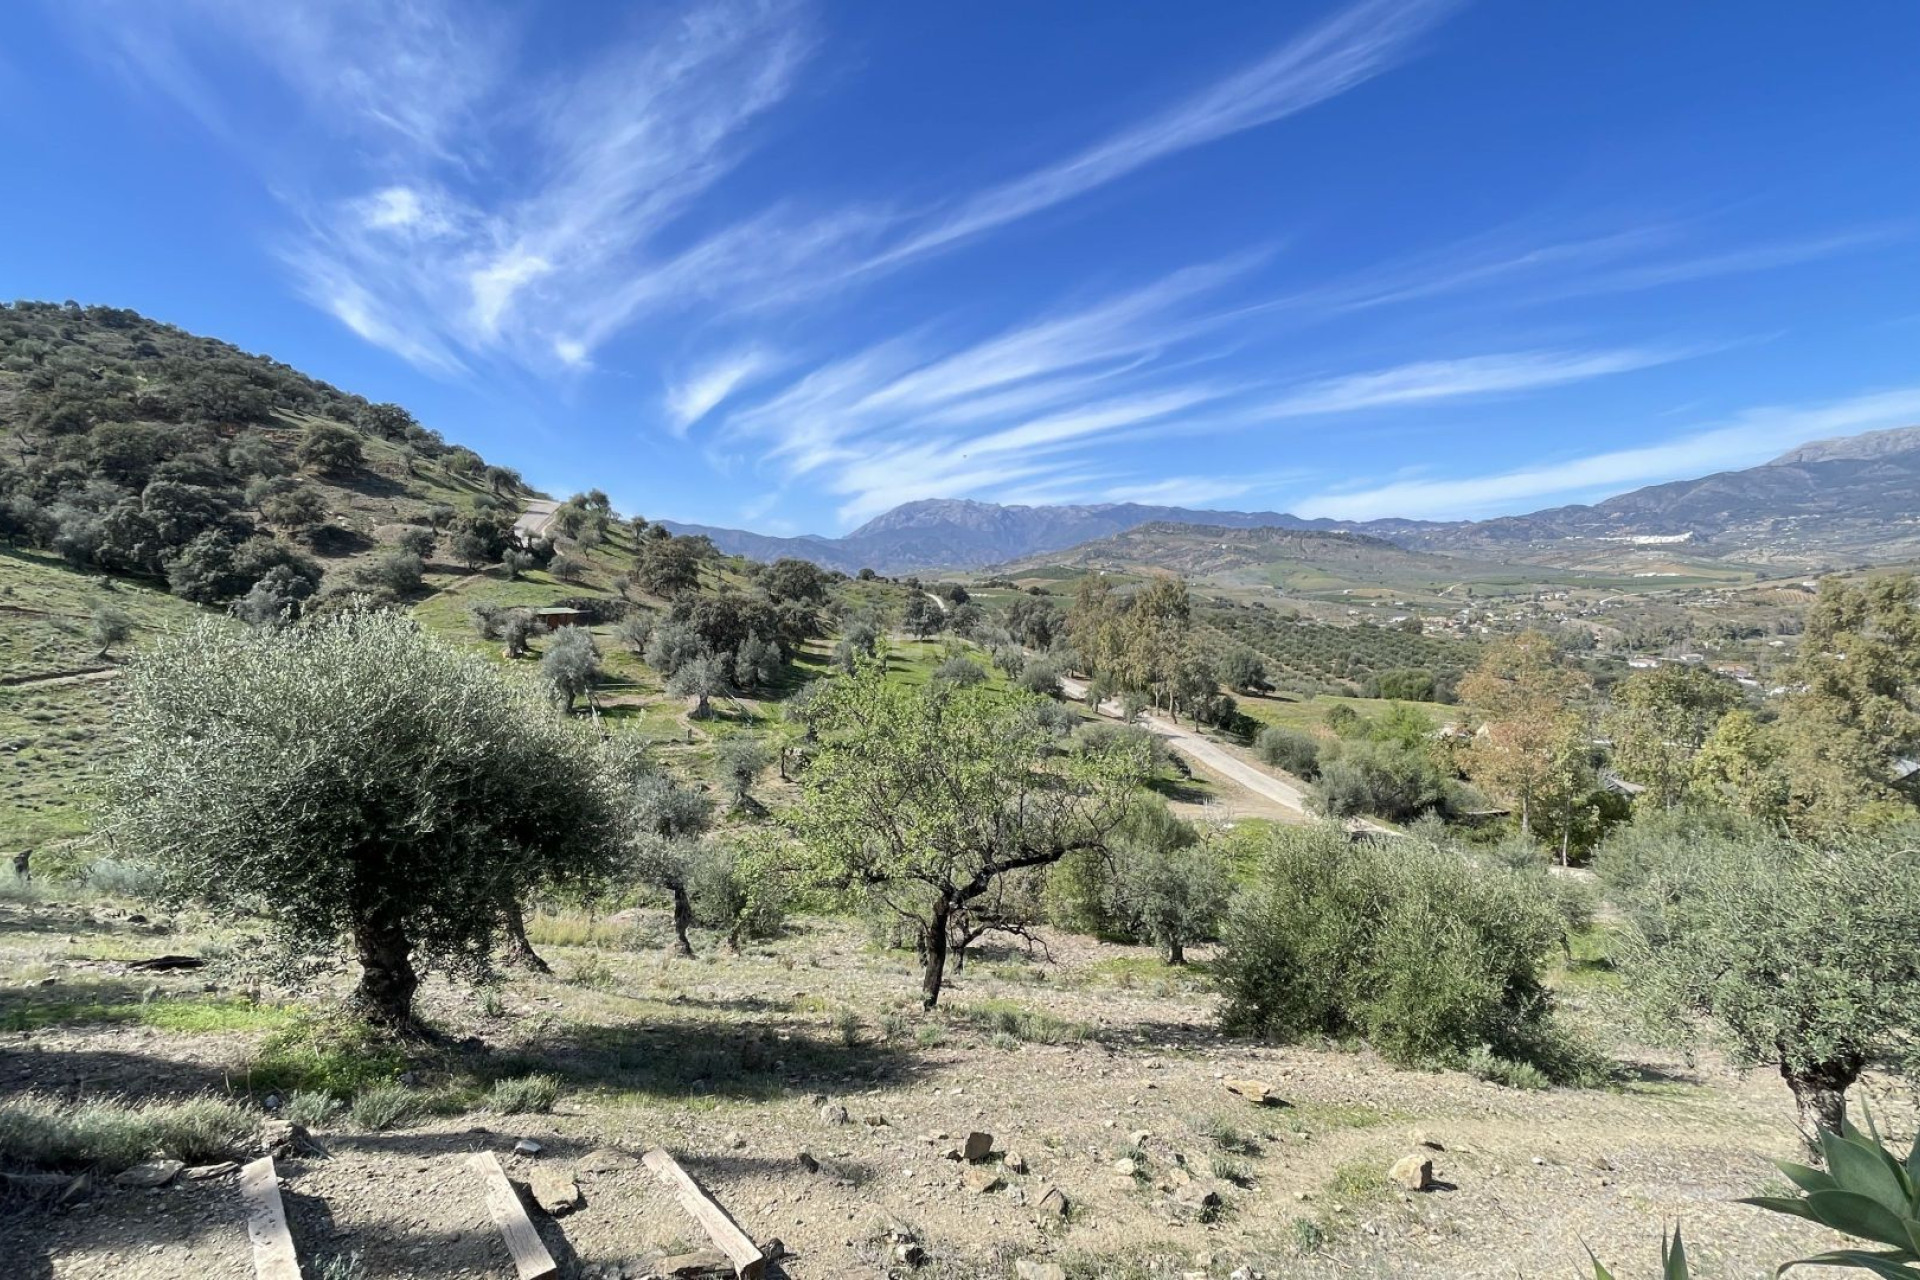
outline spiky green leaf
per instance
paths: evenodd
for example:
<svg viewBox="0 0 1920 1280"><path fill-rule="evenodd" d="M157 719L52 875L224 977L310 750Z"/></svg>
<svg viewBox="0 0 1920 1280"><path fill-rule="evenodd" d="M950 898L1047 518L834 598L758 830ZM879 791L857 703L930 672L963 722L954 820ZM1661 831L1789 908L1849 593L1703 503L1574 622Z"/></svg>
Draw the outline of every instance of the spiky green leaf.
<svg viewBox="0 0 1920 1280"><path fill-rule="evenodd" d="M1736 1202L1750 1205L1781 1214L1798 1217L1811 1221L1819 1221L1811 1211L1805 1200L1792 1197L1774 1197L1760 1196L1741 1198Z"/></svg>
<svg viewBox="0 0 1920 1280"><path fill-rule="evenodd" d="M1907 1185L1905 1172L1884 1149L1856 1131L1854 1136L1839 1140L1829 1133L1822 1136L1832 1180L1842 1190L1869 1197L1897 1218L1905 1217L1910 1207L1910 1189ZM1886 1242L1900 1245L1901 1240L1897 1237Z"/></svg>
<svg viewBox="0 0 1920 1280"><path fill-rule="evenodd" d="M1920 1280L1920 1269L1902 1262L1906 1255L1900 1252L1883 1253L1854 1250L1839 1250L1807 1258L1799 1259L1783 1264L1775 1271L1776 1278L1793 1267L1808 1266L1848 1267L1868 1271L1887 1280Z"/></svg>
<svg viewBox="0 0 1920 1280"><path fill-rule="evenodd" d="M1790 1162L1777 1161L1776 1165L1782 1173L1804 1191L1808 1192L1839 1189L1832 1175L1825 1171Z"/></svg>
<svg viewBox="0 0 1920 1280"><path fill-rule="evenodd" d="M1892 1246L1904 1250L1908 1242L1906 1226L1901 1217L1870 1197L1853 1191L1817 1191L1808 1195L1807 1203L1813 1214L1820 1222L1846 1234Z"/></svg>

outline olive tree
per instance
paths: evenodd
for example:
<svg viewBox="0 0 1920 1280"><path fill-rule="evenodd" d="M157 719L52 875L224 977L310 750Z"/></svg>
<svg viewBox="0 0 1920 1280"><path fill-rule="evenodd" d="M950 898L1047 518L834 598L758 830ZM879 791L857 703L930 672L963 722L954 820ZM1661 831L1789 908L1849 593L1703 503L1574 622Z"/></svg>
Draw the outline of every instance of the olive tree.
<svg viewBox="0 0 1920 1280"><path fill-rule="evenodd" d="M564 706L570 710L578 697L589 694L600 673L600 657L591 633L584 628L568 625L558 630L542 656L540 671Z"/></svg>
<svg viewBox="0 0 1920 1280"><path fill-rule="evenodd" d="M693 901L696 872L700 864L699 841L711 823L712 805L705 794L636 757L627 767L626 806L632 872L643 882L670 895L677 950L686 957L694 955L688 932L695 920Z"/></svg>
<svg viewBox="0 0 1920 1280"><path fill-rule="evenodd" d="M1914 945L1914 921L1920 918L1920 845L1913 830L1809 843L1758 829L1727 834L1672 828L1679 845L1623 840L1601 852L1602 875L1628 889L1638 928L1627 983L1663 1023L1685 1030L1702 1017L1721 1029L1737 1064L1775 1066L1794 1094L1804 1132L1842 1131L1847 1091L1870 1062L1914 1057L1913 1028L1920 1025L1920 952Z"/></svg>
<svg viewBox="0 0 1920 1280"><path fill-rule="evenodd" d="M728 660L723 656L701 655L683 663L670 677L667 683L667 691L674 696L695 698L695 705L689 716L697 720L712 717L711 698L729 695L731 691Z"/></svg>
<svg viewBox="0 0 1920 1280"><path fill-rule="evenodd" d="M505 908L540 886L590 890L619 867L625 848L622 795L597 740L561 717L537 688L430 638L396 613L350 609L295 628L263 631L210 622L163 641L132 667L120 718L126 742L116 758L99 835L110 849L160 867L166 896L266 919L277 942L298 951L330 949L347 936L362 969L352 1004L369 1018L397 1030L411 1029L417 964L483 975Z"/></svg>
<svg viewBox="0 0 1920 1280"><path fill-rule="evenodd" d="M1156 799L1139 803L1109 841L1113 913L1133 936L1154 942L1170 965L1186 964L1185 945L1212 937L1226 909L1232 882L1231 869L1222 851Z"/></svg>
<svg viewBox="0 0 1920 1280"><path fill-rule="evenodd" d="M878 661L861 661L852 675L826 682L810 710L822 742L789 819L805 850L808 873L817 883L858 891L915 927L923 956L922 1001L929 1010L937 1003L945 973L950 923L954 914L988 894L1002 875L1050 865L1075 852L1100 849L1127 810L1135 786L1148 770L1139 744L1119 738L1094 747L1062 751L1057 737L1031 710L1041 699L1021 693L932 682L916 690L889 684Z"/></svg>
<svg viewBox="0 0 1920 1280"><path fill-rule="evenodd" d="M125 642L132 635L133 623L131 616L123 609L113 603L103 603L94 610L91 621L90 632L92 640L99 645L96 657L105 660L114 646Z"/></svg>
<svg viewBox="0 0 1920 1280"><path fill-rule="evenodd" d="M745 808L750 804L752 787L771 759L768 749L758 738L745 734L737 734L720 740L715 746L716 766L720 780L732 797L737 808Z"/></svg>

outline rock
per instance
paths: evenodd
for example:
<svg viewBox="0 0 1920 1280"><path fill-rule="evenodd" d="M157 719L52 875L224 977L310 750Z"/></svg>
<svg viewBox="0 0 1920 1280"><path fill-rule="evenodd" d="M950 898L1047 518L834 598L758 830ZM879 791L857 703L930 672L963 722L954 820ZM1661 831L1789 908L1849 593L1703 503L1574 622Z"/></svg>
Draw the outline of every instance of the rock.
<svg viewBox="0 0 1920 1280"><path fill-rule="evenodd" d="M1132 1131L1129 1137L1130 1145L1137 1147L1143 1147L1152 1136L1150 1131L1143 1129Z"/></svg>
<svg viewBox="0 0 1920 1280"><path fill-rule="evenodd" d="M1016 1205L1025 1205L1027 1201L1026 1193L1023 1187L1014 1186L1008 1189L1006 1194L1009 1201Z"/></svg>
<svg viewBox="0 0 1920 1280"><path fill-rule="evenodd" d="M977 1193L984 1193L992 1191L1004 1185L1003 1181L995 1170L990 1167L970 1166L963 1173L963 1183L968 1189Z"/></svg>
<svg viewBox="0 0 1920 1280"><path fill-rule="evenodd" d="M808 1152L802 1149L797 1155L796 1159L800 1166L808 1173L817 1173L820 1169L819 1161Z"/></svg>
<svg viewBox="0 0 1920 1280"><path fill-rule="evenodd" d="M64 1208L78 1203L88 1195L91 1189L90 1175L80 1174L72 1179L54 1201L56 1207Z"/></svg>
<svg viewBox="0 0 1920 1280"><path fill-rule="evenodd" d="M138 1188L162 1187L172 1181L185 1167L183 1161L164 1159L147 1162L133 1166L119 1173L114 1179L117 1185Z"/></svg>
<svg viewBox="0 0 1920 1280"><path fill-rule="evenodd" d="M991 1134L978 1131L968 1132L963 1148L963 1155L965 1160L976 1163L986 1159L992 1150L993 1138Z"/></svg>
<svg viewBox="0 0 1920 1280"><path fill-rule="evenodd" d="M269 1118L262 1122L260 1133L261 1145L266 1152L278 1158L307 1155L326 1155L325 1149L299 1124L284 1120Z"/></svg>
<svg viewBox="0 0 1920 1280"><path fill-rule="evenodd" d="M760 1245L763 1256L770 1262L777 1262L787 1255L787 1248L781 1238L774 1236Z"/></svg>
<svg viewBox="0 0 1920 1280"><path fill-rule="evenodd" d="M884 1116L877 1115L869 1115L863 1118L863 1123L869 1127L886 1127L890 1124Z"/></svg>
<svg viewBox="0 0 1920 1280"><path fill-rule="evenodd" d="M1411 1137L1414 1145L1438 1152L1444 1152L1447 1148L1426 1130L1417 1128L1412 1131Z"/></svg>
<svg viewBox="0 0 1920 1280"><path fill-rule="evenodd" d="M746 1138L737 1131L730 1131L722 1139L724 1145L730 1150L742 1150L748 1145Z"/></svg>
<svg viewBox="0 0 1920 1280"><path fill-rule="evenodd" d="M1249 1079L1226 1079L1223 1086L1229 1091L1259 1106L1269 1105L1279 1101L1268 1085L1260 1081Z"/></svg>
<svg viewBox="0 0 1920 1280"><path fill-rule="evenodd" d="M1067 1280L1066 1272L1059 1264L1023 1259L1015 1263L1015 1274L1018 1280Z"/></svg>
<svg viewBox="0 0 1920 1280"><path fill-rule="evenodd" d="M1044 1217L1063 1221L1070 1215L1071 1203L1065 1193L1056 1187L1051 1187L1043 1194L1037 1206Z"/></svg>
<svg viewBox="0 0 1920 1280"><path fill-rule="evenodd" d="M829 1103L820 1109L820 1118L825 1122L832 1125L844 1125L849 1123L849 1114L843 1105Z"/></svg>
<svg viewBox="0 0 1920 1280"><path fill-rule="evenodd" d="M262 1105L265 1110L276 1113L282 1107L282 1099L278 1093L269 1093L262 1100Z"/></svg>
<svg viewBox="0 0 1920 1280"><path fill-rule="evenodd" d="M531 1157L539 1155L544 1149L543 1145L536 1141L524 1138L517 1141L513 1148L513 1153L520 1156Z"/></svg>
<svg viewBox="0 0 1920 1280"><path fill-rule="evenodd" d="M896 1261L911 1266L919 1266L925 1259L925 1252L919 1244L911 1242L905 1242L895 1246L893 1250L893 1256Z"/></svg>
<svg viewBox="0 0 1920 1280"><path fill-rule="evenodd" d="M1025 1175L1028 1171L1028 1166L1023 1156L1017 1152L1010 1152L1003 1158L1002 1165L1009 1172Z"/></svg>
<svg viewBox="0 0 1920 1280"><path fill-rule="evenodd" d="M1189 1183L1178 1188L1174 1193L1174 1198L1181 1206L1198 1211L1216 1209L1221 1205L1222 1199L1216 1190L1198 1183Z"/></svg>
<svg viewBox="0 0 1920 1280"><path fill-rule="evenodd" d="M1411 1154L1401 1158L1389 1170L1389 1179L1404 1190L1418 1192L1429 1190L1433 1184L1433 1162L1419 1154Z"/></svg>
<svg viewBox="0 0 1920 1280"><path fill-rule="evenodd" d="M599 1174L610 1173L637 1166L638 1161L627 1153L611 1148L599 1148L590 1152L579 1161L578 1167L580 1171L591 1174Z"/></svg>
<svg viewBox="0 0 1920 1280"><path fill-rule="evenodd" d="M667 1280L703 1280L707 1277L731 1277L734 1273L731 1263L725 1254L713 1249L703 1249L661 1258L641 1274Z"/></svg>
<svg viewBox="0 0 1920 1280"><path fill-rule="evenodd" d="M529 1189L536 1204L549 1215L560 1218L580 1206L582 1199L578 1185L572 1174L547 1166L541 1166L534 1171L529 1179Z"/></svg>
<svg viewBox="0 0 1920 1280"><path fill-rule="evenodd" d="M1132 1177L1139 1169L1139 1165L1132 1158L1121 1158L1112 1163L1111 1168L1114 1173L1128 1177Z"/></svg>
<svg viewBox="0 0 1920 1280"><path fill-rule="evenodd" d="M238 1171L239 1167L237 1162L227 1161L213 1164L186 1168L181 1175L185 1180L198 1181L226 1175Z"/></svg>

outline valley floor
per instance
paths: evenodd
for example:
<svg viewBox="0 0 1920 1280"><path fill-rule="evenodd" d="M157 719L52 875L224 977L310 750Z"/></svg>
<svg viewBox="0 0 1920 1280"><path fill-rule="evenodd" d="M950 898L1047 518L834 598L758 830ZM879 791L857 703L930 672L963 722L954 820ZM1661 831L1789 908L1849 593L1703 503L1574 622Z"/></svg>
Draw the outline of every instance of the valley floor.
<svg viewBox="0 0 1920 1280"><path fill-rule="evenodd" d="M314 1131L330 1155L281 1162L293 1236L312 1277L332 1260L358 1254L365 1277L505 1277L512 1272L465 1157L493 1150L517 1181L543 1165L577 1172L585 1205L562 1219L532 1213L564 1277L629 1275L645 1250L705 1244L669 1194L630 1159L657 1145L673 1151L759 1242L778 1237L789 1254L770 1274L809 1278L866 1276L1007 1277L1021 1260L1057 1261L1069 1277L1227 1276L1239 1266L1278 1276L1568 1277L1584 1270L1587 1245L1625 1277L1654 1274L1661 1228L1682 1225L1700 1277L1754 1277L1833 1242L1799 1224L1732 1203L1776 1178L1768 1158L1794 1154L1792 1102L1778 1079L1617 1045L1627 1078L1611 1090L1518 1092L1456 1074L1402 1070L1355 1049L1249 1046L1219 1036L1201 973L1169 969L1145 950L1049 934L1050 957L997 949L975 957L932 1015L918 1012L908 955L876 950L857 924L803 917L777 943L671 959L652 912L612 920L535 919L533 936L557 974L511 977L491 1005L440 978L422 988L425 1015L451 1038L477 1037L421 1066L420 1090L541 1070L563 1082L552 1114L496 1115L479 1107L374 1132L341 1118ZM234 996L206 990L205 977L129 974L124 960L207 945L199 925L134 922L124 906L0 901L0 1095L171 1097L244 1089L260 1030L243 1026L189 1033L141 1012ZM234 1178L136 1191L105 1185L68 1212L0 1207L0 1276L203 1280L252 1274ZM1389 1166L1412 1151L1432 1158L1440 1189L1407 1194L1387 1180ZM1568 991L1576 1018L1598 1030L1614 1024L1605 984L1581 981ZM978 1170L945 1157L973 1129L993 1134L995 1156ZM1224 1087L1241 1076L1269 1083L1283 1103L1259 1108ZM1220 1195L1218 1211L1195 1213L1181 1198L1186 1183ZM893 1232L912 1235L926 1255L917 1267L895 1260ZM1042 1214L1041 1197L1057 1186L1074 1206L1064 1223ZM511 1154L523 1137L543 1146L533 1158ZM285 1023L268 999L260 1021ZM1898 1127L1907 1112L1875 1104Z"/></svg>

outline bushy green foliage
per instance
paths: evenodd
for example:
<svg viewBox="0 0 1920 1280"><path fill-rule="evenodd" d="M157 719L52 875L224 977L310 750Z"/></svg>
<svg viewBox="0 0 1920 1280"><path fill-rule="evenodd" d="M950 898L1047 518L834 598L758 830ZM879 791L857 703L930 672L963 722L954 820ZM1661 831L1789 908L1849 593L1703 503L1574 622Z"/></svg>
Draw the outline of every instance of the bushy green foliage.
<svg viewBox="0 0 1920 1280"><path fill-rule="evenodd" d="M417 979L409 956L470 971L483 971L507 895L522 897L538 884L591 887L620 864L622 808L607 746L561 717L536 691L483 661L433 641L403 616L350 610L297 628L266 633L209 623L159 645L131 672L121 724L130 741L117 760L101 834L163 870L166 895L256 913L272 923L277 939L302 952L329 951L350 933L363 968L357 1003L383 1019L405 1021Z"/></svg>
<svg viewBox="0 0 1920 1280"><path fill-rule="evenodd" d="M1306 732L1281 726L1267 726L1260 731L1254 742L1254 753L1265 763L1310 781L1319 776L1321 751L1318 739Z"/></svg>
<svg viewBox="0 0 1920 1280"><path fill-rule="evenodd" d="M425 1110L424 1101L416 1091L400 1084L385 1084L368 1087L355 1096L349 1108L349 1114L354 1124L368 1131L381 1131L402 1126L420 1117Z"/></svg>
<svg viewBox="0 0 1920 1280"><path fill-rule="evenodd" d="M1846 1091L1871 1061L1912 1072L1919 1065L1910 1030L1920 1023L1920 950L1913 945L1914 920L1920 919L1920 841L1912 828L1803 841L1769 830L1693 833L1663 840L1645 832L1602 853L1602 871L1627 902L1639 927L1625 959L1628 986L1661 1023L1685 1033L1701 1018L1722 1034L1737 1064L1777 1066L1796 1096L1806 1131L1844 1129Z"/></svg>
<svg viewBox="0 0 1920 1280"><path fill-rule="evenodd" d="M1393 1061L1454 1066L1483 1046L1499 1057L1559 1072L1565 1060L1543 978L1545 964L1561 936L1561 924L1535 877L1472 861L1457 848L1411 839L1382 843L1352 841L1335 826L1271 830L1234 902L1215 969L1225 998L1221 1021L1228 1031L1285 1041L1314 1036L1363 1038Z"/></svg>
<svg viewBox="0 0 1920 1280"><path fill-rule="evenodd" d="M1339 756L1322 764L1310 798L1316 811L1328 817L1376 816L1394 821L1408 821L1424 813L1445 809L1452 791L1451 782L1427 750L1390 741L1363 740L1349 744Z"/></svg>
<svg viewBox="0 0 1920 1280"><path fill-rule="evenodd" d="M600 655L591 633L583 627L566 626L553 633L541 658L541 673L563 705L569 709L578 698L590 692L600 673Z"/></svg>
<svg viewBox="0 0 1920 1280"><path fill-rule="evenodd" d="M496 1081L488 1092L486 1103L488 1109L502 1114L549 1113L560 1095L560 1082L555 1076L536 1073L528 1075Z"/></svg>
<svg viewBox="0 0 1920 1280"><path fill-rule="evenodd" d="M1155 943L1171 964L1185 963L1185 946L1213 937L1231 889L1231 869L1220 849L1202 840L1193 826L1173 816L1164 803L1156 799L1140 801L1107 840L1107 857L1111 871L1108 912L1130 936Z"/></svg>

